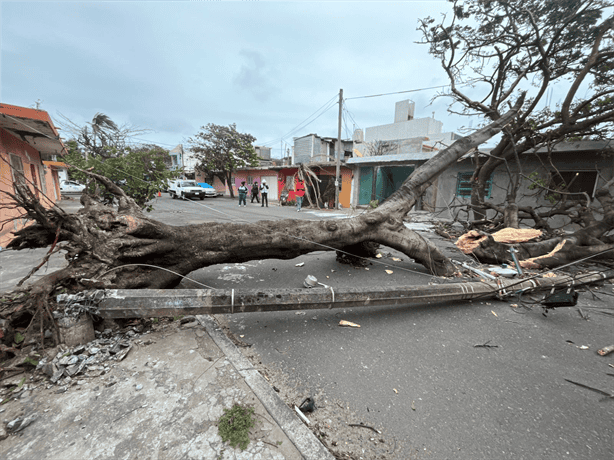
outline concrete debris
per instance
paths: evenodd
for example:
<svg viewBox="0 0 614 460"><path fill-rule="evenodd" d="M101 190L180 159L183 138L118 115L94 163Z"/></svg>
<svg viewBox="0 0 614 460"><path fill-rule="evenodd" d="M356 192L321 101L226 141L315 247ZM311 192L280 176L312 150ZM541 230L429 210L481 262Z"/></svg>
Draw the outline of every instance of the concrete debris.
<svg viewBox="0 0 614 460"><path fill-rule="evenodd" d="M194 322L196 321L196 317L193 315L185 315L187 316L183 316L180 320L180 324L182 324Z"/></svg>
<svg viewBox="0 0 614 460"><path fill-rule="evenodd" d="M61 386L70 385L73 377L83 375L87 377L96 377L107 373L110 369L106 362L121 361L125 358L132 347L132 340L139 337L133 327L123 333L115 333L110 329L106 329L102 332L96 332L96 339L85 345L78 345L69 349L64 348L50 361L46 358L41 359L36 368L49 377L51 383Z"/></svg>
<svg viewBox="0 0 614 460"><path fill-rule="evenodd" d="M6 426L8 432L10 433L14 432L15 433L21 431L35 421L38 417L38 413L33 413L24 418L19 417L9 422Z"/></svg>

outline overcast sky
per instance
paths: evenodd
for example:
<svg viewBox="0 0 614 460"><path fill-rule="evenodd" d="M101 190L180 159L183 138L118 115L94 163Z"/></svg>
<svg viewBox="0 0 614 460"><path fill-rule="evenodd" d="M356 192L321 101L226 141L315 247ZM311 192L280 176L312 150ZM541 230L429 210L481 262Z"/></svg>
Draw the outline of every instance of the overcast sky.
<svg viewBox="0 0 614 460"><path fill-rule="evenodd" d="M236 122L238 131L255 135L257 145L271 145L274 157L280 157L281 145L292 145L292 138L312 133L337 137L337 95L341 87L347 100L342 138L349 138L354 130L394 122L394 103L408 98L416 102L416 118L433 116L444 123L444 131L455 131L469 120L447 114L448 99L441 98L430 104L438 89L376 97L359 97L445 85L447 81L439 63L428 54L428 46L415 43L421 39L417 20L430 15L438 18L449 9L448 1L367 2L361 1L329 2L168 2L55 2L1 1L1 71L0 102L34 108L36 100L56 121L61 114L82 125L100 111L119 123L153 130L139 138L170 148L185 142L207 123L225 125Z"/></svg>

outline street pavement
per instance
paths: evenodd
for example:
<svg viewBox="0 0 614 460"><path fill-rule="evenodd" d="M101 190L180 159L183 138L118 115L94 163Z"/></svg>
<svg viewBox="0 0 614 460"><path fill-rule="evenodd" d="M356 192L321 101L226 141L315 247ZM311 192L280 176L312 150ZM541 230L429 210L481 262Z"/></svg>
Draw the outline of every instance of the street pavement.
<svg viewBox="0 0 614 460"><path fill-rule="evenodd" d="M65 460L139 458L211 460L265 460L334 459L331 454L288 406L284 403L258 370L246 359L210 316L201 314L190 321L156 321L147 331L129 325L120 331L107 329L84 347L60 347L42 352L48 363L54 363L48 379L41 374L34 374L29 380L20 374L2 379L0 417L0 458L19 460L46 459ZM229 447L218 434L217 423L221 416L236 403L253 407L257 424L250 431L250 442L245 450ZM0 292L10 289L43 259L47 249L23 251L0 251ZM27 282L33 281L66 265L61 254L55 254L41 271ZM75 212L81 207L76 196L58 203L66 211ZM175 204L165 211L169 221L177 223ZM114 356L113 343L125 352ZM62 376L58 369L67 369ZM71 366L62 364L65 359Z"/></svg>
<svg viewBox="0 0 614 460"><path fill-rule="evenodd" d="M581 293L578 305L588 320L583 319L577 308L559 308L545 315L537 304L523 314L517 313L518 299L503 301L484 299L471 302L454 302L437 306L360 308L308 311L304 315L288 312L224 315L231 332L251 347L265 365L278 368L308 394L318 394L320 399L344 401L368 425L375 426L399 443L393 458L448 459L579 459L604 460L614 458L613 430L614 402L601 394L566 381L571 380L614 395L613 358L596 355L597 349L614 343L614 315L611 284L594 291L598 298L585 291ZM404 255L389 248L381 248L385 256L363 269L339 264L331 252L315 252L290 261L269 260L209 267L190 274L192 279L216 288L299 288L308 274L333 288L352 286L387 286L450 283L458 280L433 278ZM248 222L285 217L306 219L339 218L361 211L303 211L299 214L285 208L244 207L233 210L227 199L211 205L213 209L227 214L218 217L212 212L201 218L244 220ZM461 254L432 232L421 232L444 247L445 254L460 260ZM341 319L360 324L361 328L344 328L337 326ZM187 280L182 287L198 287Z"/></svg>
<svg viewBox="0 0 614 460"><path fill-rule="evenodd" d="M388 458L449 459L571 459L604 460L614 458L613 430L614 402L603 395L572 383L577 382L613 395L614 391L614 356L599 357L595 350L614 343L614 320L612 305L612 286L608 284L594 291L598 298L582 291L578 305L587 321L580 315L577 308L559 308L544 315L537 304L523 314L517 313L518 300L503 301L488 299L431 306L381 307L306 311L219 315L218 320L227 326L233 339L248 344L264 366L279 369L306 394L317 395L315 402L337 400L353 410L365 424L375 427L398 446ZM416 285L450 283L464 280L433 278L423 268L396 251L382 247L383 257L360 269L337 263L334 253L324 251L307 254L291 261L269 260L211 266L192 273L188 278L215 288L298 288L309 274L331 287ZM343 218L363 212L359 210L296 211L289 207L248 205L239 208L236 201L223 197L194 202L174 200L165 195L158 198L150 217L172 225L196 224L209 221L250 223L285 218L310 219ZM448 256L461 259L461 253L430 231L421 232L441 245ZM340 319L358 323L360 328L339 328ZM200 288L198 284L186 279L179 288ZM417 222L416 229L426 230L429 226Z"/></svg>

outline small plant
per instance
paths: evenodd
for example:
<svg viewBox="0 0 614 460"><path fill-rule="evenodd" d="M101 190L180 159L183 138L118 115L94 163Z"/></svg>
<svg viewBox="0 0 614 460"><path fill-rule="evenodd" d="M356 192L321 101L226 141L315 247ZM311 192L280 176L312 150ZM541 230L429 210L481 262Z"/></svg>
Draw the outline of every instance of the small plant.
<svg viewBox="0 0 614 460"><path fill-rule="evenodd" d="M245 450L250 442L249 437L249 431L255 424L255 419L251 417L254 413L254 408L237 404L235 403L231 409L224 409L224 413L218 423L218 432L224 442L227 442L232 447L240 446L241 450Z"/></svg>
<svg viewBox="0 0 614 460"><path fill-rule="evenodd" d="M379 203L379 200L372 200L371 202L370 200L369 206L374 209L378 207Z"/></svg>
<svg viewBox="0 0 614 460"><path fill-rule="evenodd" d="M38 365L38 361L31 357L26 357L23 362L23 364L28 364L33 366L37 366Z"/></svg>

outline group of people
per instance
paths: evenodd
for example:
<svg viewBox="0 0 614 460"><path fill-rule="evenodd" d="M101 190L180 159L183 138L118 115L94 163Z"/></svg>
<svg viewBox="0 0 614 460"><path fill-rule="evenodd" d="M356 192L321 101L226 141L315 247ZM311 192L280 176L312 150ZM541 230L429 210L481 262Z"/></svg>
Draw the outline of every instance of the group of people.
<svg viewBox="0 0 614 460"><path fill-rule="evenodd" d="M260 202L258 194L260 193L262 200L261 207L268 206L268 194L269 186L263 178L261 185L258 187L258 182L254 182L251 188L251 204L256 200L259 204ZM302 207L302 202L305 192L305 187L304 182L300 180L295 180L295 192L297 211L299 213ZM238 189L239 197L239 206L246 206L246 201L249 191L245 181L241 181L241 185Z"/></svg>
<svg viewBox="0 0 614 460"><path fill-rule="evenodd" d="M258 182L254 182L251 189L251 203L253 203L255 198L258 204L260 201L258 195L260 191L262 198L262 203L261 207L264 207L266 202L266 207L268 207L268 193L269 187L265 180L262 180L262 184L258 187ZM249 190L247 186L245 181L241 181L241 185L238 189L239 197L239 206L243 205L246 206L246 201Z"/></svg>

